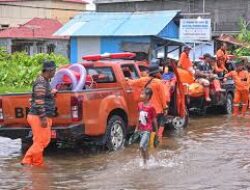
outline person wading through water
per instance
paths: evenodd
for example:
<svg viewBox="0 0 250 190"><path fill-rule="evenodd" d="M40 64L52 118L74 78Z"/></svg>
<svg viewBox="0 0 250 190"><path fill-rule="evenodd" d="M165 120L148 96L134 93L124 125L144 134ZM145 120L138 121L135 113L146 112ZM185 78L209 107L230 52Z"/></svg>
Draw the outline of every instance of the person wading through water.
<svg viewBox="0 0 250 190"><path fill-rule="evenodd" d="M236 89L235 88L234 99L233 114L234 116L238 116L239 115L240 103L242 106L242 111L241 109L242 115L243 116L247 115L246 114L248 101L249 89L249 76L248 71L244 69L244 62L241 60L240 60L235 63L236 65L236 70L234 71L232 71L225 75L224 81L226 81L228 77L232 78L234 81Z"/></svg>
<svg viewBox="0 0 250 190"><path fill-rule="evenodd" d="M50 79L54 77L56 69L55 61L45 61L43 64L42 73L36 80L33 85L32 94L31 107L27 119L28 122L31 127L33 135L33 143L26 153L21 163L23 165L44 166L43 152L50 142L51 138L52 117L55 116L55 106L54 93L56 93L56 90L52 90L50 84Z"/></svg>
<svg viewBox="0 0 250 190"><path fill-rule="evenodd" d="M146 162L149 158L148 147L150 139L150 134L153 130L153 126L156 126L157 124L156 117L156 113L155 109L150 102L150 100L152 97L153 93L152 89L148 88L145 88L142 92L140 96L142 101L138 105L139 116L138 123L136 127L135 131L139 131L140 135L140 143L139 147L142 158L143 158L144 164L146 164Z"/></svg>

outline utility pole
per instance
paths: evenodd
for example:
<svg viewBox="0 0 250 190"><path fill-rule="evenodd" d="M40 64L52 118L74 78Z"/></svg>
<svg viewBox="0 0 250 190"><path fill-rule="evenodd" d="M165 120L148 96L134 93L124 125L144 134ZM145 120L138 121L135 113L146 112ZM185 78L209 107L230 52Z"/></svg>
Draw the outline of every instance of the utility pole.
<svg viewBox="0 0 250 190"><path fill-rule="evenodd" d="M204 0L203 1L203 13L205 13L205 5L206 1Z"/></svg>

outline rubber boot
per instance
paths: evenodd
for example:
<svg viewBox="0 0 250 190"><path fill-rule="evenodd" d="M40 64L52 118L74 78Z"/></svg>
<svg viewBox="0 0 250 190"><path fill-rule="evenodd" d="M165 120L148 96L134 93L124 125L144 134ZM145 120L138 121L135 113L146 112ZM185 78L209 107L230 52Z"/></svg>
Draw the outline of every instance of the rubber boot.
<svg viewBox="0 0 250 190"><path fill-rule="evenodd" d="M237 105L236 107L234 104L233 109L233 116L238 116L239 114L239 106Z"/></svg>
<svg viewBox="0 0 250 190"><path fill-rule="evenodd" d="M209 93L209 87L204 87L205 100L208 102L210 102L211 101Z"/></svg>
<svg viewBox="0 0 250 190"><path fill-rule="evenodd" d="M149 148L154 148L154 144L156 133L157 132L151 132L150 135Z"/></svg>
<svg viewBox="0 0 250 190"><path fill-rule="evenodd" d="M247 110L247 106L248 105L244 104L243 103L241 112L243 117L247 116L246 115Z"/></svg>

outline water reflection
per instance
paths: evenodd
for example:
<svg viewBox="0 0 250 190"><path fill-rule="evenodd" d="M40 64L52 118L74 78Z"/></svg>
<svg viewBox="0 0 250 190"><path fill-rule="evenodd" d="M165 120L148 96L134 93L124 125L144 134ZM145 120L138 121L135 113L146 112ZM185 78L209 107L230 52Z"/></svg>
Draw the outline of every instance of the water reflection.
<svg viewBox="0 0 250 190"><path fill-rule="evenodd" d="M137 145L132 145L118 152L102 152L88 154L84 151L74 151L62 150L56 153L49 153L46 158L48 168L37 168L21 167L19 164L21 157L19 149L20 145L18 141L12 141L4 139L0 139L0 183L1 189L26 189L30 190L51 189L108 189L106 190L118 189L186 189L246 189L250 187L249 173L250 169L250 124L247 119L235 119L223 116L208 116L210 117L196 118L192 119L190 126L186 129L177 131L168 131L162 142L157 149L151 150L151 155L149 163L147 167L141 166L141 160L138 155Z"/></svg>
<svg viewBox="0 0 250 190"><path fill-rule="evenodd" d="M23 188L23 190L46 190L52 189L52 182L53 180L51 175L49 174L53 173L53 170L51 169L45 168L26 167L28 166L24 167L23 166L23 171L22 175L24 175L26 179L27 183Z"/></svg>

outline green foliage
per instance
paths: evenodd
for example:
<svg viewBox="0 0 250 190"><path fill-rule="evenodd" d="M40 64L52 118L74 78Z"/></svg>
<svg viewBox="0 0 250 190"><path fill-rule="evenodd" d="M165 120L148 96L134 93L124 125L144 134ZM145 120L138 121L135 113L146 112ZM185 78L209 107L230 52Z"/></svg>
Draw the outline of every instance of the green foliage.
<svg viewBox="0 0 250 190"><path fill-rule="evenodd" d="M17 87L5 86L1 86L0 89L0 94L13 93L24 93L31 92L31 88L30 86L24 87Z"/></svg>
<svg viewBox="0 0 250 190"><path fill-rule="evenodd" d="M239 48L234 51L234 54L238 56L250 56L250 46L249 48L250 40L250 34L249 25L250 23L242 18L241 18L239 23L240 27L240 32L237 36L237 39L245 45L245 47L243 47Z"/></svg>
<svg viewBox="0 0 250 190"><path fill-rule="evenodd" d="M235 50L234 54L238 56L250 56L250 49L249 48L241 47L243 48L239 48Z"/></svg>
<svg viewBox="0 0 250 190"><path fill-rule="evenodd" d="M41 70L41 67L44 60L54 60L57 65L58 66L69 63L68 59L60 55L50 54L37 54L33 56L28 55L23 52L19 52L12 54L7 53L4 48L0 48L0 86L5 86L23 88L31 87L32 84L35 79Z"/></svg>
<svg viewBox="0 0 250 190"><path fill-rule="evenodd" d="M247 21L241 18L240 21L239 26L240 24L240 32L237 37L239 41L240 40L242 42L248 42L249 44L250 40L250 31L248 30L249 26L250 23Z"/></svg>

